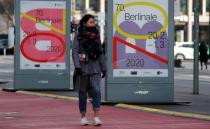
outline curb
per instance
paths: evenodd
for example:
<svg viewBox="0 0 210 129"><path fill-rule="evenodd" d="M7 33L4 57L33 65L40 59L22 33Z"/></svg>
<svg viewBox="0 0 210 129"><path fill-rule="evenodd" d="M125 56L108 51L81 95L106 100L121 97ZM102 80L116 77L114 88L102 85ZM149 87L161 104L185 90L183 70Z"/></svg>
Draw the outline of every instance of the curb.
<svg viewBox="0 0 210 129"><path fill-rule="evenodd" d="M162 114L174 116L181 117L191 118L195 119L206 120L210 121L210 116L208 115L202 115L189 113L181 112L172 111L159 109L151 108L140 106L131 105L125 104L117 104L116 107L130 109L140 110L149 112Z"/></svg>
<svg viewBox="0 0 210 129"><path fill-rule="evenodd" d="M73 101L77 101L79 99L75 97L63 96L59 95L55 95L47 93L38 93L30 91L17 91L16 93L27 95L30 95L44 97L48 97L58 99L69 100Z"/></svg>

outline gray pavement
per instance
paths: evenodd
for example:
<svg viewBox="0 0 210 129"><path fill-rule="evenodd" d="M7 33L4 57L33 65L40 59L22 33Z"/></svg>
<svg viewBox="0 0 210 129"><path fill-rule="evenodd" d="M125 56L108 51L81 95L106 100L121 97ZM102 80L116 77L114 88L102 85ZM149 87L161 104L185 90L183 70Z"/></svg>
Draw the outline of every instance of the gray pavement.
<svg viewBox="0 0 210 129"><path fill-rule="evenodd" d="M208 70L200 70L200 77L199 75L200 82L199 80L200 88L200 94L198 95L193 95L193 61L184 61L182 65L184 67L180 68L175 68L175 76L174 74L175 80L175 101L178 102L191 102L190 104L174 105L146 105L149 107L157 108L175 111L191 113L198 114L203 114L210 115L210 109L209 111L210 103L210 65L207 67L209 67Z"/></svg>
<svg viewBox="0 0 210 129"><path fill-rule="evenodd" d="M14 67L13 69L14 65L14 57L12 56L0 56L0 89L4 87L12 87L13 85L13 77Z"/></svg>
<svg viewBox="0 0 210 129"><path fill-rule="evenodd" d="M159 104L151 105L153 104L147 105L140 105L143 106L162 109L174 111L191 113L196 114L201 114L210 115L210 109L209 111L210 103L210 64L208 70L200 70L200 94L198 95L194 95L192 94L193 90L193 62L191 61L184 61L182 64L183 68L175 68L175 102L192 102L188 104L184 103L171 105L161 104L163 105ZM13 60L13 56L0 56L0 82L9 82L7 83L0 83L0 88L8 88L13 87L13 64L14 64ZM64 91L66 92L46 92L52 94L56 94L66 96L77 96L77 93L68 91Z"/></svg>

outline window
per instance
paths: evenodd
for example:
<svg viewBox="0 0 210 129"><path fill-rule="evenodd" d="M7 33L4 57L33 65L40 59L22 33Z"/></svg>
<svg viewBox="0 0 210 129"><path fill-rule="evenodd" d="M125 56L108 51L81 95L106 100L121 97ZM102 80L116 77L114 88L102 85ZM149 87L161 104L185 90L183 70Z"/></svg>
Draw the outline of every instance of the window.
<svg viewBox="0 0 210 129"><path fill-rule="evenodd" d="M187 0L180 0L180 12L183 14L187 14Z"/></svg>
<svg viewBox="0 0 210 129"><path fill-rule="evenodd" d="M77 0L75 1L76 3L76 10L81 10L82 12L85 8L85 0Z"/></svg>
<svg viewBox="0 0 210 129"><path fill-rule="evenodd" d="M90 8L94 11L99 11L100 9L100 1L98 0L90 0Z"/></svg>
<svg viewBox="0 0 210 129"><path fill-rule="evenodd" d="M193 44L185 44L181 47L189 48L193 48Z"/></svg>
<svg viewBox="0 0 210 129"><path fill-rule="evenodd" d="M199 10L200 14L202 14L202 10L203 8L202 4L203 2L202 1L204 0L199 0ZM194 13L194 9L195 5L194 7L194 1L193 4L193 11Z"/></svg>
<svg viewBox="0 0 210 129"><path fill-rule="evenodd" d="M210 0L206 0L206 11L209 12L210 12Z"/></svg>

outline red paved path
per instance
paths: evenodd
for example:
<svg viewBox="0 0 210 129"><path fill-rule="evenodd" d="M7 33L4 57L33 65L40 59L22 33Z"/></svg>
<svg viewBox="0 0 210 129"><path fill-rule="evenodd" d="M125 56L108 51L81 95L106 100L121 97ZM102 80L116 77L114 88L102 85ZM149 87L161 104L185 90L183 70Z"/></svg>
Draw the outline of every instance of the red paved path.
<svg viewBox="0 0 210 129"><path fill-rule="evenodd" d="M77 102L49 98L47 97L39 97L35 96L25 95L14 93L6 93L0 91L0 129L91 129L95 128L106 129L210 129L210 121L205 121L193 119L178 117L157 114L153 113L134 110L124 109L119 108L110 106L103 106L102 108L101 117L103 121L104 125L100 127L95 127L91 125L82 128L79 124L80 116L78 112ZM91 121L92 115L91 105L89 105L88 110L90 112L88 115L89 121Z"/></svg>

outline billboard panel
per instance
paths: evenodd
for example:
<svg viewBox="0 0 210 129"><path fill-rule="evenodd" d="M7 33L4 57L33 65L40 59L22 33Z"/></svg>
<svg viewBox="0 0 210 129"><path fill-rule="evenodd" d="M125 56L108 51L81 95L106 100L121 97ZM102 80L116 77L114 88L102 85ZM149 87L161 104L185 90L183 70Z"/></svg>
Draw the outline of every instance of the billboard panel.
<svg viewBox="0 0 210 129"><path fill-rule="evenodd" d="M66 68L66 24L66 1L27 1L20 1L20 70L32 70L36 69L47 70L55 70L53 69L65 70Z"/></svg>
<svg viewBox="0 0 210 129"><path fill-rule="evenodd" d="M113 77L167 77L169 76L168 72L169 66L168 56L169 52L168 47L169 43L168 28L169 23L168 20L168 0L149 0L145 1L141 0L114 0L113 3L113 67Z"/></svg>
<svg viewBox="0 0 210 129"><path fill-rule="evenodd" d="M16 24L15 31L15 59L14 63L15 69L14 74L14 88L17 90L68 90L73 88L70 85L70 46L70 26L70 9L71 7L70 0L16 0L15 11L15 20Z"/></svg>
<svg viewBox="0 0 210 129"><path fill-rule="evenodd" d="M106 80L107 84L105 88L106 92L105 96L106 100L113 102L144 102L148 103L157 102L173 102L174 98L174 57L173 51L174 43L174 1L166 0L110 0L108 3L108 12L106 16L107 23L107 59L108 75Z"/></svg>

